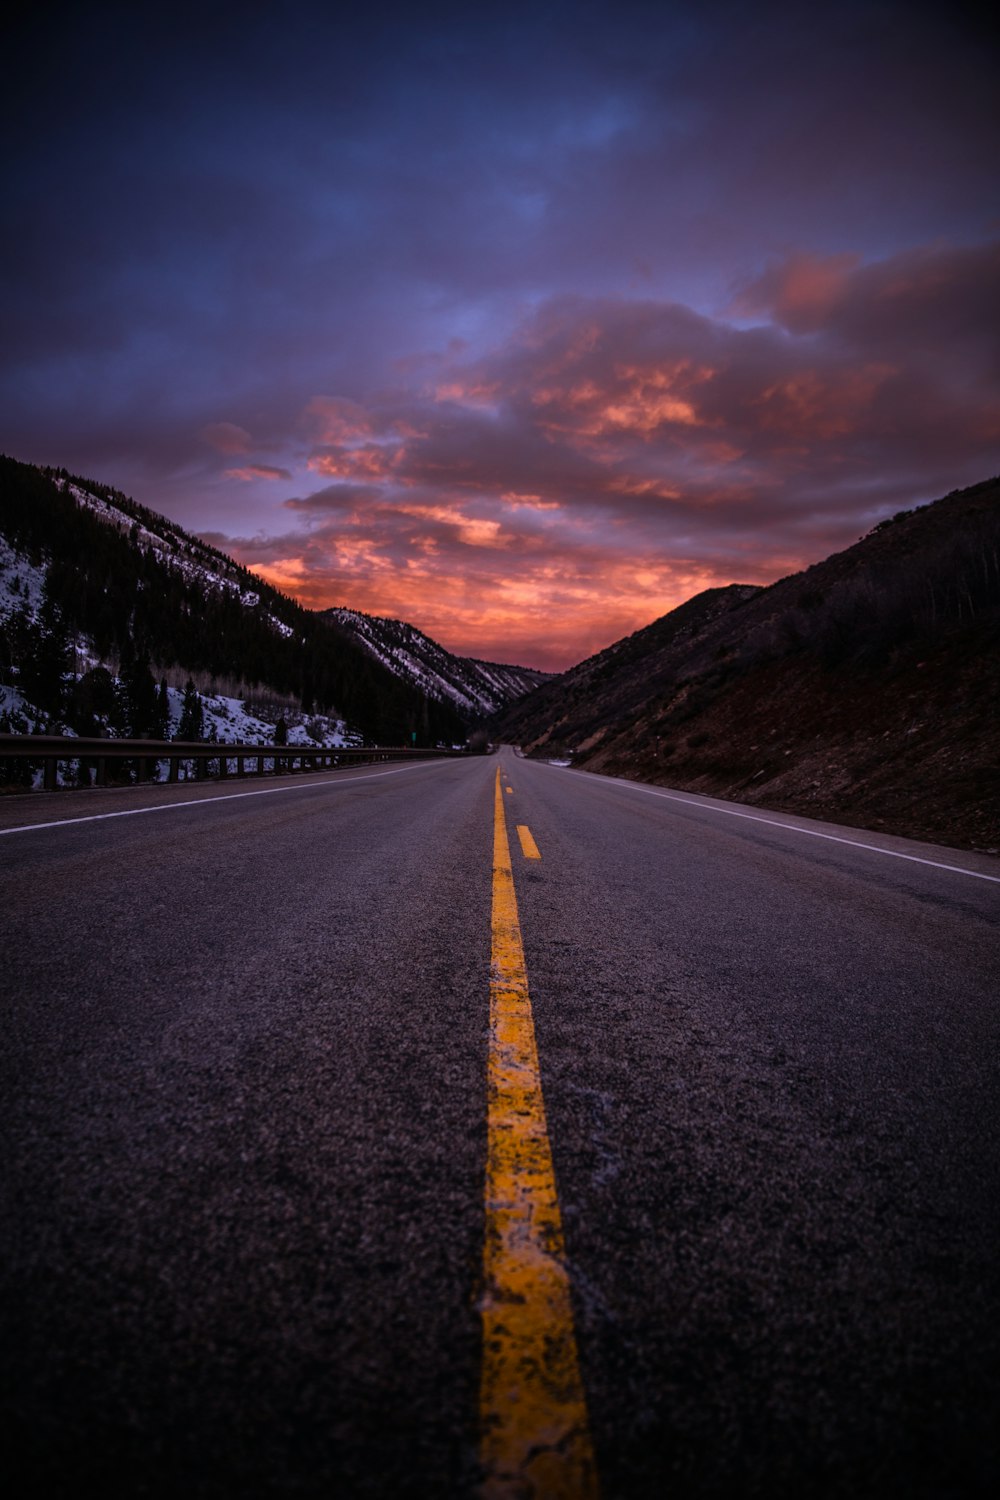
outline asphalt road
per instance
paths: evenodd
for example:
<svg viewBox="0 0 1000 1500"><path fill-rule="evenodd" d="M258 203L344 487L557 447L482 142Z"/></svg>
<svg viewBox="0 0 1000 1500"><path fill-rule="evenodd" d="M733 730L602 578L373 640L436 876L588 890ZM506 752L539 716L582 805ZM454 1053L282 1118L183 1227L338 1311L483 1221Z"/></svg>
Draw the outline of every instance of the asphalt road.
<svg viewBox="0 0 1000 1500"><path fill-rule="evenodd" d="M603 1497L964 1497L992 1491L998 1476L1000 862L640 787L519 760L507 749L498 757L340 772L254 787L146 788L0 801L3 1026L2 1151L3 1465L24 1496L77 1496L89 1481L109 1497L462 1497L476 1493L494 786L501 765L523 945L593 1445ZM529 827L542 858L524 857L515 825Z"/></svg>

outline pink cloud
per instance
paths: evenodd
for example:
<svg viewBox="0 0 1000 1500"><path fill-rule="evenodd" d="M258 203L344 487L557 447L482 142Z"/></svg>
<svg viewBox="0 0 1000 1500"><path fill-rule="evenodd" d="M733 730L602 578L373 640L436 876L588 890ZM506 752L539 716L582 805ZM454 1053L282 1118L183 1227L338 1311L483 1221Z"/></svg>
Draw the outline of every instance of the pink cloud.
<svg viewBox="0 0 1000 1500"><path fill-rule="evenodd" d="M249 453L252 449L253 443L251 435L246 429L230 422L219 422L204 426L201 430L201 438L217 452L227 456Z"/></svg>
<svg viewBox="0 0 1000 1500"><path fill-rule="evenodd" d="M796 333L810 332L823 326L831 310L843 293L851 273L857 268L860 258L854 255L818 256L799 253L771 266L759 277L747 285L734 301L732 311L740 316L766 315Z"/></svg>
<svg viewBox="0 0 1000 1500"><path fill-rule="evenodd" d="M505 542L498 522L453 515L444 507L441 514L408 514L384 505L318 525L306 536L296 531L277 538L210 538L269 581L316 609L341 604L414 621L448 647L465 654L515 660L557 669L647 622L700 589L722 580L713 567L667 557L637 556L567 532L536 540L535 549Z"/></svg>
<svg viewBox="0 0 1000 1500"><path fill-rule="evenodd" d="M336 445L353 439L367 437L374 431L373 419L361 404L347 398L316 395L305 407L304 422L316 441L323 444Z"/></svg>
<svg viewBox="0 0 1000 1500"><path fill-rule="evenodd" d="M854 349L869 348L885 359L904 355L909 363L929 364L977 349L996 353L996 332L1000 318L1000 240L973 246L938 246L916 249L865 266L848 256L823 259L798 255L772 266L742 291L736 305L764 314L792 333L821 333Z"/></svg>
<svg viewBox="0 0 1000 1500"><path fill-rule="evenodd" d="M269 480L291 480L292 476L290 471L283 468L257 464L251 464L244 466L225 470L226 477L248 482L260 479Z"/></svg>
<svg viewBox="0 0 1000 1500"><path fill-rule="evenodd" d="M364 444L353 447L329 448L320 452L315 452L308 460L308 468L318 474L331 478L377 478L389 475L399 467L403 452L403 448L373 444Z"/></svg>
<svg viewBox="0 0 1000 1500"><path fill-rule="evenodd" d="M244 561L283 578L308 603L344 603L412 619L454 648L561 667L652 618L704 586L735 581L766 582L850 542L884 514L986 476L1000 467L1000 246L938 248L863 266L852 256L817 258L797 254L770 268L742 292L739 308L763 321L748 328L655 300L560 298L544 303L507 341L474 360L463 347L433 362L433 382L384 394L366 404L317 396L307 411L315 441L308 466L331 484L285 503L306 528L264 544L230 541Z"/></svg>

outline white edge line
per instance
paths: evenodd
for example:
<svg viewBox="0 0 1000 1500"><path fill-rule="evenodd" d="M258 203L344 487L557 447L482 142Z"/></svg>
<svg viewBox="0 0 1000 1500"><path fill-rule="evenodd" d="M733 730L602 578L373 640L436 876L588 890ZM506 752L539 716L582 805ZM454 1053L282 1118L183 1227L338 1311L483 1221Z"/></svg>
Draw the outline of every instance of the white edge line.
<svg viewBox="0 0 1000 1500"><path fill-rule="evenodd" d="M0 830L0 837L25 832L102 820L153 813L220 802L300 790L310 787L336 787L354 783L360 780L376 779L434 765L440 765L441 761L425 761L417 765L409 765L386 771L319 781L299 782L291 785L240 792L159 804L153 806L115 811L10 828Z"/></svg>
<svg viewBox="0 0 1000 1500"><path fill-rule="evenodd" d="M662 799L675 801L694 808L764 824L787 831L838 843L946 871L1000 884L1000 877L916 856L804 827L717 805L707 800L697 800L647 786L610 777L599 777L599 781L628 790L642 792ZM599 774L571 770L570 774L591 777Z"/></svg>

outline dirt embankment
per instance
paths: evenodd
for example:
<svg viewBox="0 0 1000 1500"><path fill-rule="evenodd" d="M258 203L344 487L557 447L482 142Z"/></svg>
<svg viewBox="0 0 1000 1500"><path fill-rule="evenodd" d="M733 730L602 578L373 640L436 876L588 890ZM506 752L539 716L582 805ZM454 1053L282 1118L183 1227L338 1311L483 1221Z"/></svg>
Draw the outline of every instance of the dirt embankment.
<svg viewBox="0 0 1000 1500"><path fill-rule="evenodd" d="M962 848L1000 854L1000 701L995 680L987 693L976 663L939 658L915 663L893 680L892 673L846 682L808 668L801 680L774 663L746 677L715 703L707 705L671 734L669 716L645 715L617 733L610 733L573 759L583 767L766 807Z"/></svg>
<svg viewBox="0 0 1000 1500"><path fill-rule="evenodd" d="M577 766L953 846L1000 853L1000 481L994 479L883 523L853 547L763 590L739 585L707 592L552 681L517 705L499 731L533 755L571 755Z"/></svg>

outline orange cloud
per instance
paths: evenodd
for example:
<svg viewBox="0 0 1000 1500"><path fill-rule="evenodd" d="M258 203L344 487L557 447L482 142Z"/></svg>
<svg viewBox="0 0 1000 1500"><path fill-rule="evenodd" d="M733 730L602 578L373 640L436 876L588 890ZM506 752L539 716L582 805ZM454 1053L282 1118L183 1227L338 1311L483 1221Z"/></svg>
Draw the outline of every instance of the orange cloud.
<svg viewBox="0 0 1000 1500"><path fill-rule="evenodd" d="M322 578L311 572L308 559L285 559L276 563L250 565L262 578L317 609L344 603L366 612L409 620L456 653L560 670L616 639L631 633L705 587L729 581L727 576L706 569L643 567L637 559L602 576L578 575L571 563L565 568L540 568L537 573L501 574L470 589L469 580L440 572L411 558L405 568L390 570L385 561L360 550L341 549L338 566Z"/></svg>
<svg viewBox="0 0 1000 1500"><path fill-rule="evenodd" d="M891 365L871 365L859 370L840 371L827 375L808 369L802 370L767 387L754 397L752 404L760 431L782 433L800 440L810 439L824 442L849 435L864 423L877 392L896 372Z"/></svg>
<svg viewBox="0 0 1000 1500"><path fill-rule="evenodd" d="M558 500L544 499L539 495L520 493L516 491L504 491L499 498L511 510L556 511L561 510L561 504Z"/></svg>
<svg viewBox="0 0 1000 1500"><path fill-rule="evenodd" d="M292 476L289 470L282 468L256 464L252 464L241 467L224 470L226 477L248 482L260 479L271 480L291 480Z"/></svg>
<svg viewBox="0 0 1000 1500"><path fill-rule="evenodd" d="M469 381L455 379L438 385L434 390L433 398L436 403L451 402L474 407L491 407L500 393L502 388L499 382Z"/></svg>
<svg viewBox="0 0 1000 1500"><path fill-rule="evenodd" d="M647 435L666 423L694 426L699 420L691 400L677 393L679 386L689 392L694 380L686 366L682 365L674 370L625 368L615 372L624 387L620 396L605 407L604 415L607 426L630 429ZM697 381L708 379L711 371L698 371Z"/></svg>
<svg viewBox="0 0 1000 1500"><path fill-rule="evenodd" d="M353 447L347 447L313 455L308 461L308 468L313 472L333 478L378 478L390 475L401 461L403 451L400 446L392 447L369 443Z"/></svg>
<svg viewBox="0 0 1000 1500"><path fill-rule="evenodd" d="M681 492L678 488L666 486L656 480L639 478L628 475L616 475L608 481L608 490L627 495L646 496L656 499L674 501L681 499Z"/></svg>
<svg viewBox="0 0 1000 1500"><path fill-rule="evenodd" d="M294 538L228 543L235 555L270 581L316 609L343 602L372 613L408 619L457 652L561 668L660 615L701 588L730 580L718 567L623 546L601 536L586 540L583 529L558 519L561 532L548 543L536 537L537 551L513 533L507 536L497 522L431 504L394 510L384 505L345 514L301 539L296 555Z"/></svg>
<svg viewBox="0 0 1000 1500"><path fill-rule="evenodd" d="M512 533L504 533L498 520L492 518L468 516L457 508L439 505L421 505L405 500L395 506L396 512L400 515L429 520L452 529L459 540L467 546L494 548L501 548L516 542L518 538Z"/></svg>
<svg viewBox="0 0 1000 1500"><path fill-rule="evenodd" d="M771 321L748 329L656 301L560 299L540 307L517 336L476 361L463 349L434 362L434 384L394 393L367 409L339 398L314 398L311 418L320 437L309 468L333 484L284 503L302 530L282 539L221 543L312 605L339 603L410 619L457 651L561 667L637 628L706 586L771 580L849 543L884 515L992 472L1000 461L995 336L1000 246L905 256L863 267L849 257L793 258L748 288L743 305L762 309Z"/></svg>
<svg viewBox="0 0 1000 1500"><path fill-rule="evenodd" d="M308 593L310 582L304 558L300 557L279 559L265 564L261 563L248 564L253 572L277 589L293 597L302 600L304 592Z"/></svg>
<svg viewBox="0 0 1000 1500"><path fill-rule="evenodd" d="M539 422L548 431L577 434L586 437L633 434L647 440L659 429L669 425L694 426L701 421L691 398L694 386L710 378L711 370L703 369L695 372L683 364L674 369L619 367L609 371L604 381L589 379L562 387L548 383L531 394L532 404L545 412Z"/></svg>

